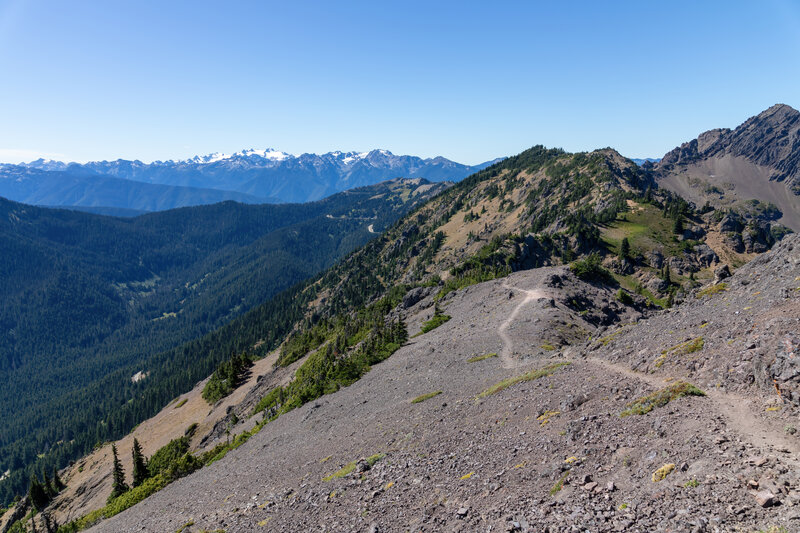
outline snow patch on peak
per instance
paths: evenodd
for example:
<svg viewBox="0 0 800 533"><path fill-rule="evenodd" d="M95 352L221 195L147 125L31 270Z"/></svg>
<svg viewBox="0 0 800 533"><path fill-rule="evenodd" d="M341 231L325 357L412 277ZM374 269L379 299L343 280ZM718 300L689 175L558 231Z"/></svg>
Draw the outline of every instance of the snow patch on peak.
<svg viewBox="0 0 800 533"><path fill-rule="evenodd" d="M296 157L290 154L270 148L265 149L246 149L232 154L228 154L217 152L203 156L196 156L185 161L189 163L204 164L209 164L232 159L239 157L244 158L257 157L268 160L277 162Z"/></svg>

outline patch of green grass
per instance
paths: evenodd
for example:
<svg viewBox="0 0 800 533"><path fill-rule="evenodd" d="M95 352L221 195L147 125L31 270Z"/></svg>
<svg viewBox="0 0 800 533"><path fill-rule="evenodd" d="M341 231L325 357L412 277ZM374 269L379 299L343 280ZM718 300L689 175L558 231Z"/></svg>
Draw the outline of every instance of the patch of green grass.
<svg viewBox="0 0 800 533"><path fill-rule="evenodd" d="M440 389L439 391L435 391L430 393L424 394L417 397L412 400L411 403L414 404L420 403L437 396L443 393Z"/></svg>
<svg viewBox="0 0 800 533"><path fill-rule="evenodd" d="M685 483L684 483L683 487L686 488L695 488L699 486L701 484L695 479L690 479L690 480Z"/></svg>
<svg viewBox="0 0 800 533"><path fill-rule="evenodd" d="M570 471L568 469L560 478L550 490L549 492L550 496L554 496L561 491L566 480L569 475Z"/></svg>
<svg viewBox="0 0 800 533"><path fill-rule="evenodd" d="M376 463L380 461L386 457L386 454L382 453L378 453L366 458L366 462L369 467L373 467Z"/></svg>
<svg viewBox="0 0 800 533"><path fill-rule="evenodd" d="M183 532L185 529L194 525L194 521L192 520L190 520L182 526L178 529L177 528L176 533L183 533Z"/></svg>
<svg viewBox="0 0 800 533"><path fill-rule="evenodd" d="M727 291L728 284L724 282L721 282L701 290L696 294L696 298L700 299L706 296L713 296L721 292Z"/></svg>
<svg viewBox="0 0 800 533"><path fill-rule="evenodd" d="M440 315L436 315L422 325L421 332L420 334L424 334L435 329L450 320L452 316L441 314Z"/></svg>
<svg viewBox="0 0 800 533"><path fill-rule="evenodd" d="M545 343L541 345L540 348L546 351L554 351L557 349L554 345L547 343Z"/></svg>
<svg viewBox="0 0 800 533"><path fill-rule="evenodd" d="M174 409L180 408L188 402L188 398L185 398L183 399L175 405Z"/></svg>
<svg viewBox="0 0 800 533"><path fill-rule="evenodd" d="M354 461L349 463L337 471L330 474L322 478L323 481L326 482L333 480L333 479L342 478L348 475L354 471L356 466L356 462Z"/></svg>
<svg viewBox="0 0 800 533"><path fill-rule="evenodd" d="M662 210L655 206L638 202L631 210L620 214L619 218L601 229L601 238L611 252L618 256L620 249L622 238L628 238L632 255L649 250L662 249L665 256L676 255L681 252L681 243L674 240L673 225L673 219L664 216Z"/></svg>
<svg viewBox="0 0 800 533"><path fill-rule="evenodd" d="M496 357L499 355L495 352L493 352L484 355L476 356L472 357L467 360L468 363L473 363L485 360Z"/></svg>
<svg viewBox="0 0 800 533"><path fill-rule="evenodd" d="M704 345L704 341L703 337L698 337L667 349L663 350L660 356L656 359L655 366L657 367L661 367L665 361L668 355L685 355L697 352L703 349Z"/></svg>
<svg viewBox="0 0 800 533"><path fill-rule="evenodd" d="M519 383L534 380L551 375L560 368L569 365L569 361L550 364L540 369L533 370L523 374L505 379L482 392L476 397L479 399L487 397L503 390Z"/></svg>
<svg viewBox="0 0 800 533"><path fill-rule="evenodd" d="M610 334L599 339L598 340L603 346L607 346L610 343L619 335L625 330L621 329L620 329Z"/></svg>
<svg viewBox="0 0 800 533"><path fill-rule="evenodd" d="M657 407L661 407L668 404L671 401L686 396L705 396L705 393L693 385L683 381L679 381L666 388L662 389L628 404L626 409L619 415L622 417L633 415L643 415L648 413Z"/></svg>

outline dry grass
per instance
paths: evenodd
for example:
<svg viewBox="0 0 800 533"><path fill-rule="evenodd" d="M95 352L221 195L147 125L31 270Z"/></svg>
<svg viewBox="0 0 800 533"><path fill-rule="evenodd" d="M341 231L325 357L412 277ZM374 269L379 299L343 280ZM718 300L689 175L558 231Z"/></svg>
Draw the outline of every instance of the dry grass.
<svg viewBox="0 0 800 533"><path fill-rule="evenodd" d="M487 397L503 390L519 383L539 379L551 375L560 368L569 365L569 361L550 364L540 369L533 370L523 374L505 379L482 392L476 397L479 399Z"/></svg>
<svg viewBox="0 0 800 533"><path fill-rule="evenodd" d="M414 404L420 403L437 396L443 393L440 389L439 391L435 391L430 393L424 394L417 397L412 400L411 403Z"/></svg>
<svg viewBox="0 0 800 533"><path fill-rule="evenodd" d="M478 362L492 358L496 357L499 355L495 352L491 353L490 353L483 355L472 357L466 361L469 363L473 363Z"/></svg>

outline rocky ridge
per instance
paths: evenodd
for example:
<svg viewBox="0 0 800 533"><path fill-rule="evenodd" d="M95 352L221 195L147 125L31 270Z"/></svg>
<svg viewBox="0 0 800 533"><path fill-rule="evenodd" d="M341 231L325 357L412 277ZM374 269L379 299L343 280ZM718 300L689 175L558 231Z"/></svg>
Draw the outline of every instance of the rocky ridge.
<svg viewBox="0 0 800 533"><path fill-rule="evenodd" d="M800 239L788 236L779 246L718 284L699 289L681 307L647 318L615 304L611 290L587 286L562 267L535 269L456 291L443 306L453 320L417 338L355 384L278 418L223 460L177 482L138 505L97 526L97 531L198 531L220 528L228 532L255 530L420 531L672 531L750 531L781 527L791 532L800 522L800 486L794 456L800 450L794 425L797 414L796 332L800 313ZM621 416L634 401L684 380L698 386L706 395L677 398L642 415ZM574 290L589 295L598 308L608 308L619 326L592 325L567 304ZM584 328L588 340L553 346L544 335L566 323ZM494 383L551 365L553 373L482 396ZM408 308L411 331L431 314L431 299L427 296ZM410 401L434 390L442 393L420 403ZM524 291L541 291L542 298L523 298ZM507 353L470 363L471 357Z"/></svg>

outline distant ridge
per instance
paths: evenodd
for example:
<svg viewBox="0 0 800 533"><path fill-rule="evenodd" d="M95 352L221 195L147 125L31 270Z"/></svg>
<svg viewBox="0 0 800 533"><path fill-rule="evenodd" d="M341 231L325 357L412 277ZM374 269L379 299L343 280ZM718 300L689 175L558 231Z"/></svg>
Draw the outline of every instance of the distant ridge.
<svg viewBox="0 0 800 533"><path fill-rule="evenodd" d="M496 159L477 165L466 165L441 157L425 159L408 155L396 155L387 150L378 149L365 152L350 152L336 151L319 155L310 153L295 155L268 148L264 149L249 149L231 154L216 153L179 160L157 161L148 164L138 160L97 161L80 164L40 159L32 162L18 165L0 165L0 171L11 171L29 178L43 179L42 173L58 172L62 176L80 177L99 176L160 185L229 191L245 195L247 203L264 202L304 202L317 200L338 192L395 178L423 178L433 182L458 181L500 160ZM109 205L136 209L144 207L127 204L122 200L112 203L105 199L92 199L80 202L71 202L77 205ZM47 196L55 185L50 181L36 191L41 196ZM30 197L7 195L13 200L31 203ZM162 209L179 206L171 205L157 208Z"/></svg>
<svg viewBox="0 0 800 533"><path fill-rule="evenodd" d="M725 128L709 130L669 152L654 166L659 184L700 205L708 202L715 207L731 207L753 200L773 205L782 213L778 221L800 232L800 112L785 104L777 104L749 119L733 130Z"/></svg>

